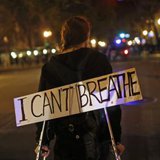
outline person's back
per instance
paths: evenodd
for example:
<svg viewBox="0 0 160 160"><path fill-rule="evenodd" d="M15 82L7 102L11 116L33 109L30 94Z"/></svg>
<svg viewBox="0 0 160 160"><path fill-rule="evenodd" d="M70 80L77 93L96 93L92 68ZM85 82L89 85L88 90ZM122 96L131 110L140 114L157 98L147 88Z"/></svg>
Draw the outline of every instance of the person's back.
<svg viewBox="0 0 160 160"><path fill-rule="evenodd" d="M97 77L108 74L112 72L112 68L105 55L102 54L92 49L88 48L88 38L90 29L84 18L78 17L74 17L67 21L62 29L62 47L61 54L54 55L49 62L44 65L42 69L39 91L66 85L77 82ZM64 160L71 160L94 159L99 160L97 159L101 157L106 158L100 154L100 149L101 143L105 142L110 140L110 136L108 130L103 112L103 110L99 110L91 112L83 113L76 115L60 118L53 120L48 121L43 140L43 145L48 145L51 139L56 135L56 142L54 150L55 156L55 160L59 159ZM121 116L120 107L113 107L109 109L112 114L111 121L113 128L113 132L115 133L116 137L115 136L116 141L120 141L121 130L120 125L120 118ZM38 127L37 134L37 141L38 139L41 127ZM68 107L74 107L73 105Z"/></svg>
<svg viewBox="0 0 160 160"><path fill-rule="evenodd" d="M53 56L49 62L45 64L45 65L42 70L43 78L47 79L50 88L57 87L88 79L98 77L107 74L111 73L112 71L111 65L108 62L106 57L102 54L92 49L88 48L80 48L80 49L73 51L69 53L57 55ZM40 90L42 90L41 87Z"/></svg>

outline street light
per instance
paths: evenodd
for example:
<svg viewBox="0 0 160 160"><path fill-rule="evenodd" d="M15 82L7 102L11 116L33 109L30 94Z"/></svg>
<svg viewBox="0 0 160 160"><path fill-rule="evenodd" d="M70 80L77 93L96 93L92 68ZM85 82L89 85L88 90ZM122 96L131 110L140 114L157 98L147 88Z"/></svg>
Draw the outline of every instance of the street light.
<svg viewBox="0 0 160 160"><path fill-rule="evenodd" d="M127 43L130 47L133 43L130 39Z"/></svg>
<svg viewBox="0 0 160 160"><path fill-rule="evenodd" d="M21 58L23 57L23 53L19 53L18 57Z"/></svg>
<svg viewBox="0 0 160 160"><path fill-rule="evenodd" d="M135 37L134 40L139 46L141 42L139 37Z"/></svg>
<svg viewBox="0 0 160 160"><path fill-rule="evenodd" d="M47 30L43 32L43 36L46 38L50 37L52 34L53 33L49 30Z"/></svg>
<svg viewBox="0 0 160 160"><path fill-rule="evenodd" d="M99 41L98 44L100 47L105 47L106 45L107 44L103 41Z"/></svg>
<svg viewBox="0 0 160 160"><path fill-rule="evenodd" d="M145 36L149 35L148 34L148 31L147 30L143 30L142 34Z"/></svg>
<svg viewBox="0 0 160 160"><path fill-rule="evenodd" d="M34 50L33 53L36 57L39 53L38 50Z"/></svg>
<svg viewBox="0 0 160 160"><path fill-rule="evenodd" d="M56 49L53 48L51 51L53 54L56 53Z"/></svg>
<svg viewBox="0 0 160 160"><path fill-rule="evenodd" d="M148 34L149 37L152 38L155 36L155 35L153 30L151 30Z"/></svg>
<svg viewBox="0 0 160 160"><path fill-rule="evenodd" d="M44 47L46 48L50 48L49 36L50 38L52 36L52 32L49 30L45 30L43 33L43 37L45 38L44 41Z"/></svg>
<svg viewBox="0 0 160 160"><path fill-rule="evenodd" d="M96 46L97 41L95 39L91 39L90 42L92 47L95 48Z"/></svg>
<svg viewBox="0 0 160 160"><path fill-rule="evenodd" d="M11 52L11 56L14 60L15 59L17 58L17 54L15 52Z"/></svg>
<svg viewBox="0 0 160 160"><path fill-rule="evenodd" d="M29 50L25 53L29 56L31 56L32 52Z"/></svg>
<svg viewBox="0 0 160 160"><path fill-rule="evenodd" d="M48 53L47 49L43 49L43 54L47 54Z"/></svg>
<svg viewBox="0 0 160 160"><path fill-rule="evenodd" d="M160 17L157 21L158 25L160 25Z"/></svg>

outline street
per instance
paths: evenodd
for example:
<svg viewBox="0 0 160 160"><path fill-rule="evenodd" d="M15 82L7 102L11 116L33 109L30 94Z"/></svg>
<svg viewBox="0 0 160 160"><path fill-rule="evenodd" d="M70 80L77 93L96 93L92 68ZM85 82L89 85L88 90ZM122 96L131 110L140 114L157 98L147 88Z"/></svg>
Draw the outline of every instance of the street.
<svg viewBox="0 0 160 160"><path fill-rule="evenodd" d="M159 160L160 158L159 146L160 142L160 101L159 103L160 95L160 87L159 83L160 79L160 61L157 59L143 59L141 60L130 61L122 62L116 62L112 63L113 69L114 71L118 71L134 67L136 68L144 100L139 103L124 104L121 108L122 108L122 143L126 146L126 150L123 156L122 155L122 160ZM1 106L0 115L0 160L31 160L35 159L34 149L35 145L35 126L34 124L16 128L14 109L13 102L13 98L37 92L38 84L40 73L40 68L37 69L31 69L19 71L15 71L3 73L0 74L0 108Z"/></svg>
<svg viewBox="0 0 160 160"><path fill-rule="evenodd" d="M0 115L0 142L1 140L0 147L0 151L1 157L0 159L7 160L17 160L24 159L26 160L33 159L34 155L34 154L33 150L35 145L34 136L34 125L31 125L23 127L17 128L15 124L15 117L13 103L13 98L19 96L29 94L37 91L40 71L39 69L32 69L34 70L17 71L9 73L5 73L0 75L0 88L1 92L0 97L0 104L1 108Z"/></svg>

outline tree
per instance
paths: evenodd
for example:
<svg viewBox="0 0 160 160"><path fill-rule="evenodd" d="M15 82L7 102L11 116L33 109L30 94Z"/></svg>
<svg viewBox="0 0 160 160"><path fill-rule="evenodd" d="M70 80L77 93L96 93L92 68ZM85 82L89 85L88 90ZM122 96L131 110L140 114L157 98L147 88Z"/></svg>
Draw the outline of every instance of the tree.
<svg viewBox="0 0 160 160"><path fill-rule="evenodd" d="M0 38L1 36L0 41L0 48L1 52L8 52L11 44L11 40L14 34L14 20L10 11L9 11L5 8L2 6L0 6ZM7 17L9 18L6 18Z"/></svg>
<svg viewBox="0 0 160 160"><path fill-rule="evenodd" d="M92 26L92 35L100 39L112 39L117 32L126 31L132 34L136 35L145 24L146 26L146 20L150 20L148 21L151 22L155 20L154 16L160 6L159 0L126 0L122 1L114 0L58 0L33 0L35 1L27 0L1 0L0 13L0 33L1 37L7 36L12 48L34 48L32 47L43 45L43 40L42 33L47 27L54 33L51 41L58 41L59 33L62 23L66 19L71 16L78 15L83 15L87 17L91 22Z"/></svg>

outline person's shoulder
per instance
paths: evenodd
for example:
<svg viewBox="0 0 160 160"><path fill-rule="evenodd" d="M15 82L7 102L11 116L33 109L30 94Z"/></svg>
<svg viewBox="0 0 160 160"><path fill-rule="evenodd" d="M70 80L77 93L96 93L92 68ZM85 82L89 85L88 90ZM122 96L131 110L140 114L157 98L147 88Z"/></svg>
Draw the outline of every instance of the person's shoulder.
<svg viewBox="0 0 160 160"><path fill-rule="evenodd" d="M52 55L48 61L48 62L45 63L45 66L47 66L53 63L59 58L60 54L56 53Z"/></svg>
<svg viewBox="0 0 160 160"><path fill-rule="evenodd" d="M98 54L101 53L97 50L93 48L81 48L81 51L86 52L92 54Z"/></svg>
<svg viewBox="0 0 160 160"><path fill-rule="evenodd" d="M49 60L45 63L42 65L42 71L45 71L56 59L58 55L59 54L53 54Z"/></svg>
<svg viewBox="0 0 160 160"><path fill-rule="evenodd" d="M104 62L108 61L108 60L107 56L96 49L91 48L87 48L86 50L86 54L87 52L89 56L92 60L93 57L93 59L97 59L99 61L106 61Z"/></svg>
<svg viewBox="0 0 160 160"><path fill-rule="evenodd" d="M54 53L51 57L49 61L47 62L50 63L59 57L61 55L58 53Z"/></svg>
<svg viewBox="0 0 160 160"><path fill-rule="evenodd" d="M83 49L87 51L86 52L95 56L103 57L103 58L107 56L105 55L96 49L92 48L85 48Z"/></svg>

